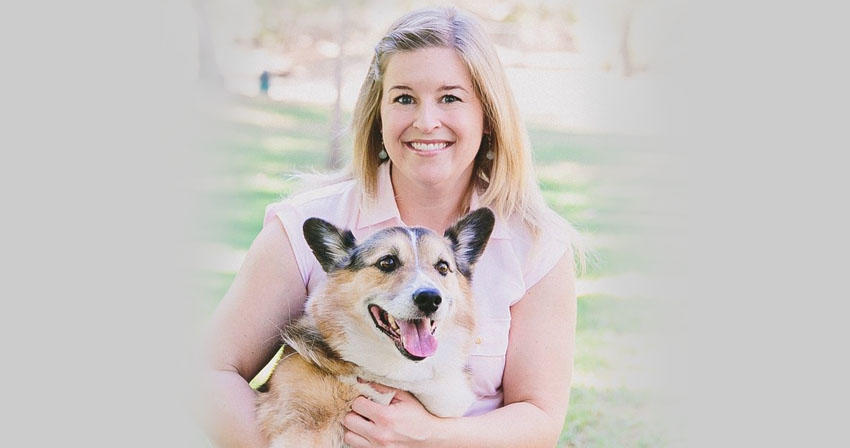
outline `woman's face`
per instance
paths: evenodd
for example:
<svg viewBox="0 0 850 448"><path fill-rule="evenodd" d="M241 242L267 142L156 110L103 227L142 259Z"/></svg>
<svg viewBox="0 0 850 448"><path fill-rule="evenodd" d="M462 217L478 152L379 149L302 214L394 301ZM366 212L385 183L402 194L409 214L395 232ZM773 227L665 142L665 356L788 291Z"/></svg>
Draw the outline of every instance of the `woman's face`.
<svg viewBox="0 0 850 448"><path fill-rule="evenodd" d="M470 73L454 49L447 48L429 48L396 53L390 57L385 71L380 112L384 145L393 165L393 181L413 182L421 186L437 188L463 188L469 182L475 157L481 143L484 121L482 105L474 90Z"/></svg>

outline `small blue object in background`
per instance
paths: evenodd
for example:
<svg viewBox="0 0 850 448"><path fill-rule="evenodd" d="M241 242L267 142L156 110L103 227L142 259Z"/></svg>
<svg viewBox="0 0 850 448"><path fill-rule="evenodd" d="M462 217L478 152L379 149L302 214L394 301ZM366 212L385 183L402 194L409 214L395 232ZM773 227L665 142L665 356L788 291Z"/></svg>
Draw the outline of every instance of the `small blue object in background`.
<svg viewBox="0 0 850 448"><path fill-rule="evenodd" d="M270 77L269 72L264 70L260 76L260 93L263 95L268 96L269 82Z"/></svg>

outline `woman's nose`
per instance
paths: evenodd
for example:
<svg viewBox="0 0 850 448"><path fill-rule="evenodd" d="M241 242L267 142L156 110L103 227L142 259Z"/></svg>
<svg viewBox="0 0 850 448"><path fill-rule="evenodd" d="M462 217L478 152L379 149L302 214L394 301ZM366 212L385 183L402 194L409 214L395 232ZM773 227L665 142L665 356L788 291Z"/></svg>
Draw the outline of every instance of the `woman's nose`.
<svg viewBox="0 0 850 448"><path fill-rule="evenodd" d="M418 107L416 119L413 125L419 132L427 133L432 131L440 126L439 110L435 105L424 103Z"/></svg>

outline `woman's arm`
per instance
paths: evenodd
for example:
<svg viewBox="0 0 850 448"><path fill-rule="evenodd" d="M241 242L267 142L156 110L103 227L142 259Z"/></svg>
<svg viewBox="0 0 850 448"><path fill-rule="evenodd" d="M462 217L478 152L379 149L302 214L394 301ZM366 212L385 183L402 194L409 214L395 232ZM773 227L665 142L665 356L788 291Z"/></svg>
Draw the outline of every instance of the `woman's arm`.
<svg viewBox="0 0 850 448"><path fill-rule="evenodd" d="M255 393L247 384L270 359L279 346L280 330L292 319L301 314L306 293L287 234L279 220L266 224L249 249L245 259L229 290L215 312L205 334L205 363L203 385L205 426L212 442L219 447L266 447L268 443L260 432L255 413Z"/></svg>
<svg viewBox="0 0 850 448"><path fill-rule="evenodd" d="M555 447L563 425L568 405L575 337L576 304L574 265L571 253L567 253L544 278L527 292L526 296L511 308L511 326L503 380L504 406L481 416L441 419L430 414L408 393L400 392L389 406L380 406L360 396L353 404L354 411L345 418L346 439L353 447L366 446L445 447Z"/></svg>

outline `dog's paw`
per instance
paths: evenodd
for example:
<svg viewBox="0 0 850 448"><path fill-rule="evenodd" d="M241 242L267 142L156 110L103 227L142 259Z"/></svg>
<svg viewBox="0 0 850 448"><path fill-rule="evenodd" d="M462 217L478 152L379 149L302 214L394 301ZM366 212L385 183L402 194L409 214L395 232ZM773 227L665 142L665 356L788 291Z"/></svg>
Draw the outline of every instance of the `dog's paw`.
<svg viewBox="0 0 850 448"><path fill-rule="evenodd" d="M365 396L374 402L380 404L384 406L389 405L393 398L396 393L392 392L382 393L376 390L370 385L367 383L358 383L358 391L364 396Z"/></svg>
<svg viewBox="0 0 850 448"><path fill-rule="evenodd" d="M375 389L367 382L358 381L357 376L346 376L338 378L341 380L340 381L353 387L359 394L368 398L374 402L385 406L390 403L395 394L394 392L390 392L382 393Z"/></svg>

